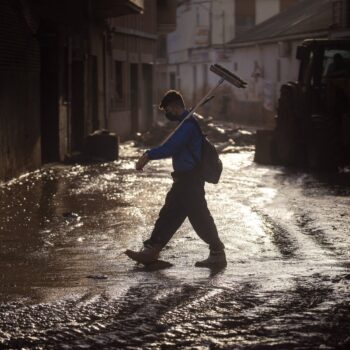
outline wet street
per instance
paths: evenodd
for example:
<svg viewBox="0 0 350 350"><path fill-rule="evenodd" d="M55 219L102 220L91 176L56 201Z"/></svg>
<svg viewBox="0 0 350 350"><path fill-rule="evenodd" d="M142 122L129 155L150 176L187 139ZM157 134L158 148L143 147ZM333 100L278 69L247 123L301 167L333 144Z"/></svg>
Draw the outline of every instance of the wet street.
<svg viewBox="0 0 350 350"><path fill-rule="evenodd" d="M170 174L171 161L154 161L142 172L133 171L135 161L142 152L126 144L121 150L122 159L117 162L82 166L54 165L21 177L0 186L0 348L7 349L309 349L350 349L350 185L342 182L341 176L318 176L254 164L252 151L223 154L224 172L220 185L206 185L208 203L227 249L228 267L220 272L193 267L195 262L207 256L207 247L195 234L187 220L161 255L174 266L164 270L148 271L129 260L122 252L128 248L137 250L150 232L171 182Z"/></svg>

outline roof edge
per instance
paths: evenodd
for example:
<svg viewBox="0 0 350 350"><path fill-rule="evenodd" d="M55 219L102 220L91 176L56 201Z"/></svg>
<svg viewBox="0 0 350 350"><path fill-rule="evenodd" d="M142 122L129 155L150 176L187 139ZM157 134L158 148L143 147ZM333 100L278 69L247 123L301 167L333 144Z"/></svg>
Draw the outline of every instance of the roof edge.
<svg viewBox="0 0 350 350"><path fill-rule="evenodd" d="M272 43L280 41L288 41L292 40L309 38L312 36L311 38L316 37L321 37L325 36L328 37L329 35L329 31L325 30L323 31L317 31L305 33L289 35L272 37L273 38L264 39L253 41L241 42L226 44L227 49L228 48L233 48L244 47L253 46L261 44L265 44Z"/></svg>

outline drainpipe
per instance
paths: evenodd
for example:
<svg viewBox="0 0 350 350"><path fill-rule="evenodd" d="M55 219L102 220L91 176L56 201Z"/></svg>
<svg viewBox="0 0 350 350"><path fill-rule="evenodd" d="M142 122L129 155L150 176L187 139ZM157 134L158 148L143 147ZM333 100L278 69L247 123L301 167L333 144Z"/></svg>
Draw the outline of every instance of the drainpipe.
<svg viewBox="0 0 350 350"><path fill-rule="evenodd" d="M109 117L108 104L108 92L107 71L107 61L106 63L107 57L107 50L108 46L107 44L108 36L108 32L104 30L103 35L103 46L102 50L103 64L103 76L104 96L104 128L108 130L108 121Z"/></svg>
<svg viewBox="0 0 350 350"><path fill-rule="evenodd" d="M225 27L226 23L225 23L226 21L225 12L223 9L222 14L223 30L223 43L224 57L226 54L226 32Z"/></svg>
<svg viewBox="0 0 350 350"><path fill-rule="evenodd" d="M67 150L69 154L70 153L72 152L72 37L70 32L68 39L68 95L67 116L67 139L66 152Z"/></svg>
<svg viewBox="0 0 350 350"><path fill-rule="evenodd" d="M211 49L212 43L212 24L213 8L213 0L210 1L209 19L209 46Z"/></svg>
<svg viewBox="0 0 350 350"><path fill-rule="evenodd" d="M85 90L86 107L85 114L85 123L84 137L91 131L92 127L92 111L91 109L92 105L90 89L91 89L91 75L90 77L91 71L90 67L91 65L91 42L92 38L91 35L92 31L91 27L92 13L92 0L88 0L87 7L88 5L87 22L87 47L86 62L87 66L85 68L86 79Z"/></svg>

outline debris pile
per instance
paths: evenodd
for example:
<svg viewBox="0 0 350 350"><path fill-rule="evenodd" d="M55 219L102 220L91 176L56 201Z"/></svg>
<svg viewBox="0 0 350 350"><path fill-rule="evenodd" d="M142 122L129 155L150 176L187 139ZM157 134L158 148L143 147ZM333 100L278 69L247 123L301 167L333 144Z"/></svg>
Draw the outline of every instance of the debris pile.
<svg viewBox="0 0 350 350"><path fill-rule="evenodd" d="M221 153L226 153L237 152L245 150L251 150L255 143L255 132L249 131L241 128L231 122L221 121L216 120L212 117L204 118L199 115L195 115L198 121L204 134L206 135L211 142L215 143L217 150ZM167 123L165 124L156 124L153 129L143 133L136 133L135 138L135 146L153 147L163 142L166 137L173 131L175 127L173 123Z"/></svg>

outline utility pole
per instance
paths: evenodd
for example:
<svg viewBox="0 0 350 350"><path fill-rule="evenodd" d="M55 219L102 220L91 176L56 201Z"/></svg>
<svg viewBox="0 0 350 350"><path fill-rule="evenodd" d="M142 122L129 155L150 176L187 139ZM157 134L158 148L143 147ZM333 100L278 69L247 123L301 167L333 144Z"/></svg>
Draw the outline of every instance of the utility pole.
<svg viewBox="0 0 350 350"><path fill-rule="evenodd" d="M212 42L212 14L213 4L213 0L210 1L209 18L209 45L211 48Z"/></svg>

